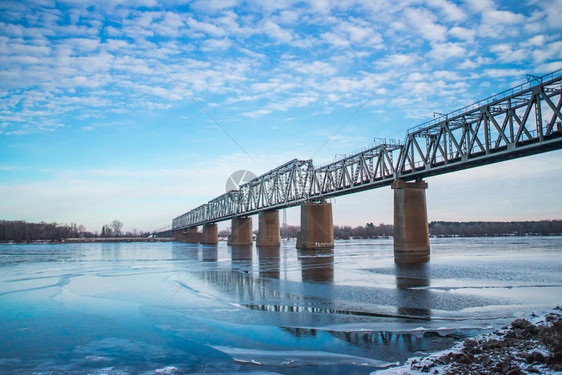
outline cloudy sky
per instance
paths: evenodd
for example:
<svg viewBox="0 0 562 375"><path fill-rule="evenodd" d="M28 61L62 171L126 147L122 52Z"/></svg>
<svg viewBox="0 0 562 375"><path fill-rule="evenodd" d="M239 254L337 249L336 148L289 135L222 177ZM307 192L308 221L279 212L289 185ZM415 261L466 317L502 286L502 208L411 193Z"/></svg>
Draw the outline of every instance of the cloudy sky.
<svg viewBox="0 0 562 375"><path fill-rule="evenodd" d="M318 165L372 144L374 137L403 139L405 130L431 118L435 112L445 113L526 81L526 74L540 75L562 68L562 0L491 1L408 0L404 1L326 0L299 1L287 0L136 0L0 1L0 218L83 224L93 232L115 219L125 222L125 230L151 230L168 225L174 217L223 193L228 175L242 168L259 175L293 158L312 159ZM562 151L555 152L428 179L429 220L512 220L561 218ZM389 187L337 199L334 203L334 224L362 225L366 222L392 222L392 194ZM288 210L289 224L298 224L298 208Z"/></svg>

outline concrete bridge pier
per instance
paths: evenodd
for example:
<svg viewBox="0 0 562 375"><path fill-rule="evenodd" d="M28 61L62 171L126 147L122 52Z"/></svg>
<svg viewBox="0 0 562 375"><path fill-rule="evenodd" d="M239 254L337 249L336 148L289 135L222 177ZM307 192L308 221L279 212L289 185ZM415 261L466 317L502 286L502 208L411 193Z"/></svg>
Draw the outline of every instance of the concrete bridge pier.
<svg viewBox="0 0 562 375"><path fill-rule="evenodd" d="M395 263L421 263L429 261L430 256L429 233L427 215L427 209L425 191L428 186L425 181L407 182L400 180L395 180L391 186L394 191L394 255Z"/></svg>
<svg viewBox="0 0 562 375"><path fill-rule="evenodd" d="M173 231L173 236L175 241L178 242L183 242L183 234L182 230L175 230L177 231Z"/></svg>
<svg viewBox="0 0 562 375"><path fill-rule="evenodd" d="M280 240L280 234L279 211L277 210L268 210L259 212L259 229L256 241L256 246L279 246L281 241Z"/></svg>
<svg viewBox="0 0 562 375"><path fill-rule="evenodd" d="M185 233L184 234L184 242L191 243L199 243L201 240L202 233L198 231L198 227L189 227L191 228L187 228L187 232Z"/></svg>
<svg viewBox="0 0 562 375"><path fill-rule="evenodd" d="M227 244L230 245L253 245L252 221L251 217L234 217L232 221L231 235L229 236Z"/></svg>
<svg viewBox="0 0 562 375"><path fill-rule="evenodd" d="M201 240L201 236L202 234L198 231L198 227L189 227L189 228L181 230L175 231L174 234L176 241L187 243L199 243Z"/></svg>
<svg viewBox="0 0 562 375"><path fill-rule="evenodd" d="M217 244L218 242L218 231L217 224L212 223L203 225L203 227L202 238L201 243L206 244Z"/></svg>
<svg viewBox="0 0 562 375"><path fill-rule="evenodd" d="M321 202L306 202L301 205L301 228L298 234L296 246L297 249L317 249L334 248L332 208L331 204L321 200Z"/></svg>

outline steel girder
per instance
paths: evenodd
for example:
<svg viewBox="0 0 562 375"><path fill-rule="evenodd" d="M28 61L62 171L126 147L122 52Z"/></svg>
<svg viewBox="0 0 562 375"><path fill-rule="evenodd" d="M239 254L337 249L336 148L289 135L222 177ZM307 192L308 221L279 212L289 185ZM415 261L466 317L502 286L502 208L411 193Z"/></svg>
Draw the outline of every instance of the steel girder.
<svg viewBox="0 0 562 375"><path fill-rule="evenodd" d="M226 193L174 219L171 228L176 230L224 220L239 216L251 215L263 210L290 207L309 200L319 200L388 185L397 179L412 180L562 148L562 69L541 77L534 77L527 83L442 116L409 130L403 143L394 142L384 143L315 169L311 160L293 160L246 183L237 190Z"/></svg>
<svg viewBox="0 0 562 375"><path fill-rule="evenodd" d="M562 135L561 123L562 87L562 71L558 71L542 77L535 77L532 81L436 119L408 131L397 167L397 178L410 179L424 177L496 162L513 158L547 151L561 147Z"/></svg>
<svg viewBox="0 0 562 375"><path fill-rule="evenodd" d="M313 167L311 160L300 160L294 159L240 186L240 190L232 190L212 200L207 204L198 207L174 219L172 224L173 230L177 230L204 224L220 221L239 216L251 215L263 210L281 208L296 205L303 201L307 200L311 188Z"/></svg>
<svg viewBox="0 0 562 375"><path fill-rule="evenodd" d="M395 164L396 156L403 147L399 142L385 143L379 145L349 156L330 164L318 168L313 171L313 182L310 194L310 198L328 198L361 190L370 189L378 185L382 185L387 184L387 180L393 180L395 173Z"/></svg>

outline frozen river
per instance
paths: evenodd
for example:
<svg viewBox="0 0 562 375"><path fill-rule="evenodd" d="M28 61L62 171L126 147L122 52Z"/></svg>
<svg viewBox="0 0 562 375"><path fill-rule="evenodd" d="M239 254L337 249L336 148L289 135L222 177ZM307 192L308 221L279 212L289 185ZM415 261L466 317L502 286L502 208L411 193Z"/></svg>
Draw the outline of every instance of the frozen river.
<svg viewBox="0 0 562 375"><path fill-rule="evenodd" d="M230 247L223 243L216 246L174 243L70 244L46 245L0 245L0 374L86 374L276 373L367 374L412 356L448 348L459 340L491 329L532 311L546 310L562 303L562 237L511 237L507 238L431 239L431 261L424 265L400 267L393 263L392 240L361 240L337 241L334 251L296 251L294 241L284 242L280 248Z"/></svg>

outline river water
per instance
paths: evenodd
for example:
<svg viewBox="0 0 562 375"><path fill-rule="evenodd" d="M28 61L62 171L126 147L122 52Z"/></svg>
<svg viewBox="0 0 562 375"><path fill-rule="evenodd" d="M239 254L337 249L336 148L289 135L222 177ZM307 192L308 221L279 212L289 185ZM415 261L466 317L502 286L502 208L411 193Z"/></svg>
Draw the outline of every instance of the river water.
<svg viewBox="0 0 562 375"><path fill-rule="evenodd" d="M230 247L223 243L216 246L175 243L0 245L0 374L165 374L198 373L367 374L414 356L448 348L464 338L488 331L522 315L551 308L562 303L562 237L509 237L505 238L431 239L431 261L425 265L397 266L393 262L392 240L359 240L337 241L334 251L297 251L294 241L284 242L280 248Z"/></svg>

